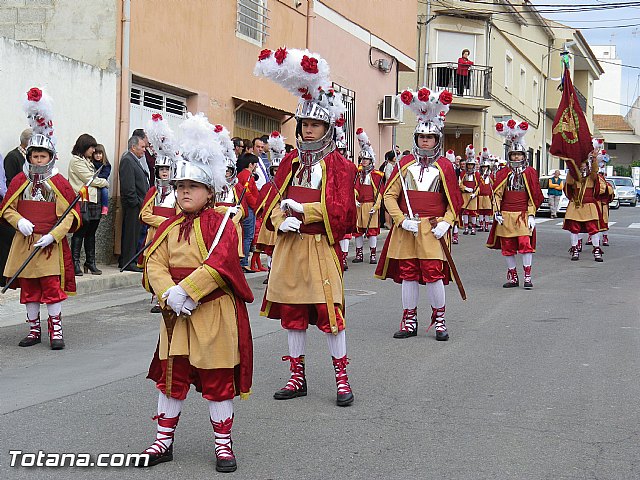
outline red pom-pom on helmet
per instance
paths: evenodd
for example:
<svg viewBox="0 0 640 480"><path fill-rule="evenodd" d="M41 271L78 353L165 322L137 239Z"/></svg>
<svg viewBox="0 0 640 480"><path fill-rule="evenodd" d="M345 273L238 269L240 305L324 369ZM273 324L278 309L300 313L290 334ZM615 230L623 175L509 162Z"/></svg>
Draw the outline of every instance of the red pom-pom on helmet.
<svg viewBox="0 0 640 480"><path fill-rule="evenodd" d="M337 127L343 127L345 123L345 118L342 116L336 120L335 125Z"/></svg>
<svg viewBox="0 0 640 480"><path fill-rule="evenodd" d="M156 122L158 121L162 121L163 119L162 115L158 113L153 113L151 119L152 117L152 121Z"/></svg>
<svg viewBox="0 0 640 480"><path fill-rule="evenodd" d="M260 53L258 58L261 61L270 57L272 53L273 52L269 49L263 49Z"/></svg>
<svg viewBox="0 0 640 480"><path fill-rule="evenodd" d="M411 104L413 100L413 95L410 91L406 90L402 92L401 97L401 101L407 106Z"/></svg>
<svg viewBox="0 0 640 480"><path fill-rule="evenodd" d="M507 122L507 126L512 129L516 127L516 123L515 120L511 119Z"/></svg>
<svg viewBox="0 0 640 480"><path fill-rule="evenodd" d="M527 122L525 121L524 121L520 123L519 126L521 130L527 130L529 126Z"/></svg>
<svg viewBox="0 0 640 480"><path fill-rule="evenodd" d="M424 88L419 89L417 93L418 97L419 100L425 102L429 100L430 95L430 91L426 88L422 87Z"/></svg>
<svg viewBox="0 0 640 480"><path fill-rule="evenodd" d="M450 149L446 152L449 154L454 154L454 151L451 149Z"/></svg>
<svg viewBox="0 0 640 480"><path fill-rule="evenodd" d="M306 73L314 74L318 74L318 59L304 55L300 63L301 66Z"/></svg>
<svg viewBox="0 0 640 480"><path fill-rule="evenodd" d="M274 131L271 133L271 137L272 137L276 138L280 136L280 133L278 131Z"/></svg>
<svg viewBox="0 0 640 480"><path fill-rule="evenodd" d="M277 65L281 65L285 59L287 55L287 51L286 48L278 48L275 53L274 55L276 60Z"/></svg>
<svg viewBox="0 0 640 480"><path fill-rule="evenodd" d="M495 127L496 129L496 131L501 132L504 130L504 124L502 122L498 122Z"/></svg>
<svg viewBox="0 0 640 480"><path fill-rule="evenodd" d="M356 131L356 135L358 135L362 134L364 130L362 129L364 128L358 128Z"/></svg>
<svg viewBox="0 0 640 480"><path fill-rule="evenodd" d="M439 100L441 104L446 105L451 104L453 99L452 93L446 90L445 90L440 93Z"/></svg>
<svg viewBox="0 0 640 480"><path fill-rule="evenodd" d="M222 132L223 128L223 126L219 124L216 124L214 128L214 132L218 133Z"/></svg>
<svg viewBox="0 0 640 480"><path fill-rule="evenodd" d="M42 97L42 92L39 88L35 87L32 87L27 93L27 97L29 101L39 102Z"/></svg>

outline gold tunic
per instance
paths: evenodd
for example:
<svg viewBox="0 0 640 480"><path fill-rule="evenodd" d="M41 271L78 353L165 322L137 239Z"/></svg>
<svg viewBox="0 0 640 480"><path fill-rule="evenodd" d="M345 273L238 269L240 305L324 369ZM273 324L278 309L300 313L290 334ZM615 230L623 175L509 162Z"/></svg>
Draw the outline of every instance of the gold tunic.
<svg viewBox="0 0 640 480"><path fill-rule="evenodd" d="M595 203L583 203L579 206L576 206L574 201L570 200L565 215L565 219L583 222L599 219L598 209ZM567 173L566 182L567 187L571 185L575 186L575 196L577 196L581 188L588 189L593 189L596 184L593 179L589 176L582 180L577 182L570 173ZM592 193L595 195L600 195L605 193L608 184L604 181L599 181L597 190ZM587 185L583 185L585 181Z"/></svg>
<svg viewBox="0 0 640 480"><path fill-rule="evenodd" d="M238 334L234 301L227 293L218 298L199 305L190 316L181 315L174 326L170 352L168 352L167 332L163 320L160 320L160 340L158 353L161 360L167 359L168 354L186 356L192 366L203 369L232 368L239 364ZM196 268L191 274L179 283L194 301L198 301L218 288L220 279L216 272L202 264L207 252L200 228L200 221L196 219L187 241L178 242L179 226L170 227L170 231L148 258L146 265L146 272L152 288L158 295L161 306L165 308L165 301L161 298L163 293L175 284L171 277L169 267Z"/></svg>
<svg viewBox="0 0 640 480"><path fill-rule="evenodd" d="M62 245L61 240L69 231L73 223L74 217L70 212L61 223L51 233L55 241L49 249L41 250L20 274L20 278L38 278L55 275L64 275L64 267ZM11 246L4 272L4 276L11 278L32 252L34 243L38 241L43 235L34 233L31 237L26 237L19 232L17 225L22 216L17 210L19 198L31 199L28 193L32 187L30 183L20 195L15 198L7 207L3 216L16 231ZM63 198L61 194L55 193L54 198L58 218L62 215L68 206L68 202ZM58 192L53 183L50 179L45 182L51 187L51 192ZM50 248L51 256L47 255Z"/></svg>
<svg viewBox="0 0 640 480"><path fill-rule="evenodd" d="M527 194L527 209L526 216L523 217L522 212L506 211L501 211L502 202L506 190L507 190L509 181L507 180L497 187L494 191L494 198L497 211L501 212L503 219L502 225L496 222L495 235L501 237L509 238L523 236L530 236L531 232L528 227L528 216L535 216L536 210L535 206L531 200L531 196Z"/></svg>

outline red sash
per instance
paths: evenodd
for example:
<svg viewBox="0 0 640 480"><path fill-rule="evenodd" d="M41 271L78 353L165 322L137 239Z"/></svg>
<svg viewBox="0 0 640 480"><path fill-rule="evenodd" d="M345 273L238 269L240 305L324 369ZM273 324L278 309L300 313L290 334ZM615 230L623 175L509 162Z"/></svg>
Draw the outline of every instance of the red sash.
<svg viewBox="0 0 640 480"><path fill-rule="evenodd" d="M172 217L176 215L176 211L175 208L166 207L160 206L153 206L153 207L152 211L153 215L160 216L167 218L168 218Z"/></svg>
<svg viewBox="0 0 640 480"><path fill-rule="evenodd" d="M429 217L433 216L440 217L444 216L447 206L444 194L441 192L426 192L422 191L408 190L407 192L414 215L417 214L423 217ZM399 207L404 214L408 214L405 198L402 194L398 203Z"/></svg>
<svg viewBox="0 0 640 480"><path fill-rule="evenodd" d="M18 213L30 221L34 224L34 233L39 234L46 234L50 232L58 219L56 212L56 206L55 202L48 202L28 200L24 200L20 199L17 206Z"/></svg>
<svg viewBox="0 0 640 480"><path fill-rule="evenodd" d="M288 189L288 197L300 203L312 203L321 201L321 190L296 186L290 186ZM311 234L326 234L326 230L323 222L316 222L309 224L302 224L300 228L300 233ZM302 214L293 212L293 215L300 220L304 220Z"/></svg>
<svg viewBox="0 0 640 480"><path fill-rule="evenodd" d="M464 186L467 187L475 189L476 188L476 184L475 180L470 181L464 180L463 183Z"/></svg>
<svg viewBox="0 0 640 480"><path fill-rule="evenodd" d="M593 194L594 192L594 188L590 187L586 188L585 187L584 195L582 199L582 203L584 204L589 203L596 203L596 199L595 199Z"/></svg>
<svg viewBox="0 0 640 480"><path fill-rule="evenodd" d="M173 281L177 284L193 272L196 268L184 267L169 267L169 272L171 276ZM225 293L222 289L218 288L198 301L201 303L205 303L219 298L225 294Z"/></svg>
<svg viewBox="0 0 640 480"><path fill-rule="evenodd" d="M527 211L528 207L528 201L529 197L526 191L511 191L507 190L504 195L501 206L501 210L504 211L518 212Z"/></svg>
<svg viewBox="0 0 640 480"><path fill-rule="evenodd" d="M374 193L373 186L371 185L361 185L359 189L359 199L360 203L373 203L374 201Z"/></svg>

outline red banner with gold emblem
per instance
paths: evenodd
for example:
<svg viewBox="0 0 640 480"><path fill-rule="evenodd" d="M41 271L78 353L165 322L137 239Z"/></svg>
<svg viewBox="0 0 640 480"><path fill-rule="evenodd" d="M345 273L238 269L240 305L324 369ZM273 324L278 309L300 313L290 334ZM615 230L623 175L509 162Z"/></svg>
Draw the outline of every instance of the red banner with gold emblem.
<svg viewBox="0 0 640 480"><path fill-rule="evenodd" d="M586 160L593 149L589 127L578 100L570 75L569 69L565 68L563 82L563 88L561 100L552 127L552 143L550 149L551 154L562 158L567 162L567 166L575 179L579 177L578 171L581 164Z"/></svg>

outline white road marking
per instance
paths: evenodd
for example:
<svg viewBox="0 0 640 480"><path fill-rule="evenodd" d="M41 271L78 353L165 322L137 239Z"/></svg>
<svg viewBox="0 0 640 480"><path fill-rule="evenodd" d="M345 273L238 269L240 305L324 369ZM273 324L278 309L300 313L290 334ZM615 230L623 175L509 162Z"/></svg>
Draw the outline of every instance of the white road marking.
<svg viewBox="0 0 640 480"><path fill-rule="evenodd" d="M552 219L548 218L536 218L536 224L544 223L549 221Z"/></svg>
<svg viewBox="0 0 640 480"><path fill-rule="evenodd" d="M629 228L640 229L640 223L632 223L627 227Z"/></svg>

